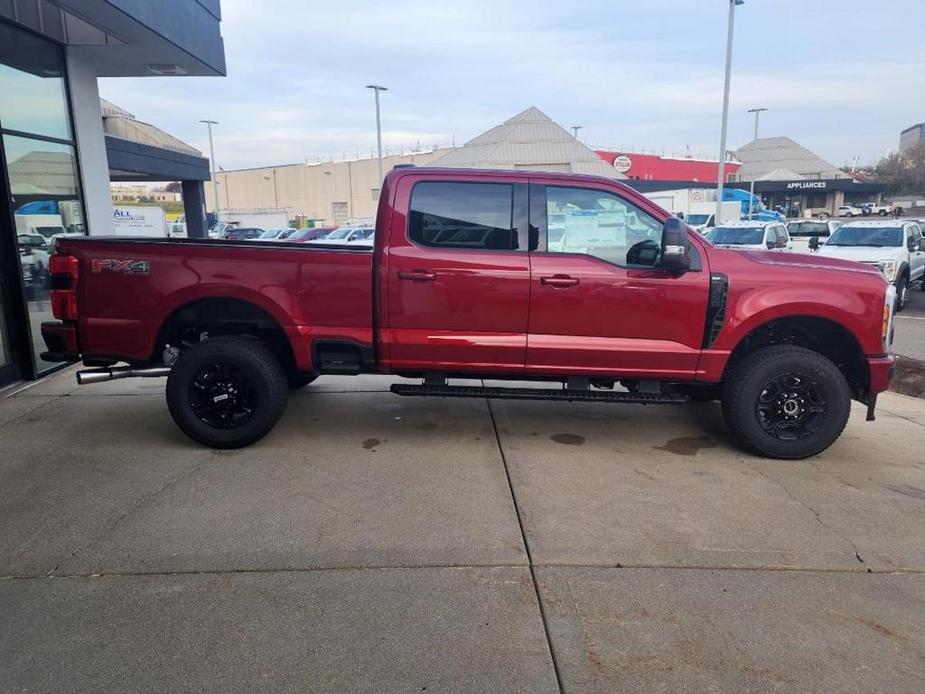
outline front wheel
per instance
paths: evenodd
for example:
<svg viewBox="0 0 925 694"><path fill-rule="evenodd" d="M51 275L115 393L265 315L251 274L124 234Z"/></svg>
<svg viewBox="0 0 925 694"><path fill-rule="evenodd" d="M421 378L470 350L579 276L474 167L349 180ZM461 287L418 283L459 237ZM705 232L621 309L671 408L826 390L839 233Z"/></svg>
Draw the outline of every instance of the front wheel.
<svg viewBox="0 0 925 694"><path fill-rule="evenodd" d="M284 371L272 352L254 339L234 336L220 336L200 342L182 352L172 368L167 381L166 394L169 411L179 428L192 439L207 446L222 449L240 448L260 440L273 428L284 412L288 397L288 382Z"/></svg>
<svg viewBox="0 0 925 694"><path fill-rule="evenodd" d="M746 356L731 369L725 380L722 397L722 412L727 425L746 448L760 455L781 459L802 459L821 453L838 438L846 425L850 412L850 391L843 375L831 361L818 353L801 347L782 345L762 348Z"/></svg>
<svg viewBox="0 0 925 694"><path fill-rule="evenodd" d="M894 312L898 313L904 310L908 296L908 278L902 276L897 280L896 287L896 297L894 307Z"/></svg>

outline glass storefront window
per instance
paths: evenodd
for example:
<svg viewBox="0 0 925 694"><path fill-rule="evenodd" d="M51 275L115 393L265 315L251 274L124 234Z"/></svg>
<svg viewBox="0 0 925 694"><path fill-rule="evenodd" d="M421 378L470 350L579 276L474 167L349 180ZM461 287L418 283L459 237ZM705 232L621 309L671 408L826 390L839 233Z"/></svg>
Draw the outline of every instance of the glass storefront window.
<svg viewBox="0 0 925 694"><path fill-rule="evenodd" d="M49 298L49 259L57 239L66 234L85 234L86 230L76 156L69 113L62 51L56 45L6 25L0 25L0 134L2 138L2 170L0 174L0 194L7 194L12 212L13 229L7 219L0 219L0 233L9 238L0 248L15 248L16 261L5 266L18 268L28 315L34 370L39 373L57 365L42 361L39 356L44 349L40 327L42 322L53 320ZM26 330L27 326L7 325L6 346L0 324L0 368L13 350L9 338Z"/></svg>
<svg viewBox="0 0 925 694"><path fill-rule="evenodd" d="M0 119L3 129L30 133L65 140L72 139L68 110L63 64L59 49L50 43L7 25L0 25Z"/></svg>

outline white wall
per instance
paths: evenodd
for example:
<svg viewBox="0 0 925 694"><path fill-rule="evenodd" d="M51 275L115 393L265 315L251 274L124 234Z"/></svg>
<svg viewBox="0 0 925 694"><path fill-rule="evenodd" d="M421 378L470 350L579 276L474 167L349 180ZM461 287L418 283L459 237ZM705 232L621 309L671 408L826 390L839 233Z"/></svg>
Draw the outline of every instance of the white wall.
<svg viewBox="0 0 925 694"><path fill-rule="evenodd" d="M113 233L112 223L113 211L111 197L108 164L100 105L96 71L86 52L79 47L71 47L66 50L74 123L75 137L78 145L80 166L88 228L91 235L108 235Z"/></svg>

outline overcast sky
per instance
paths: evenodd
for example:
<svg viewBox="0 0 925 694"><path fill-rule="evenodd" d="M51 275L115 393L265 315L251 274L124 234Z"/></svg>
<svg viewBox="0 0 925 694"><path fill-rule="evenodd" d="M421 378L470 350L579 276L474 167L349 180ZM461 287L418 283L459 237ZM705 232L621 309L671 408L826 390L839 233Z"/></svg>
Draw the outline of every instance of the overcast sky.
<svg viewBox="0 0 925 694"><path fill-rule="evenodd" d="M460 144L534 104L563 126L582 125L581 139L593 146L699 154L718 153L727 7L727 0L568 0L520 2L497 0L402 0L398 3L363 0L221 0L228 77L101 79L101 95L206 152L205 117L220 121L215 131L217 164L225 169L283 163L354 152L369 153L375 146L373 94L363 86L372 82L390 87L381 99L384 141L389 150L418 144ZM752 118L745 110L763 105L760 136L787 135L839 166L859 155L861 163L874 161L890 148L897 149L900 130L925 118L925 2L920 0L749 0L737 9L728 148L733 149L751 140Z"/></svg>

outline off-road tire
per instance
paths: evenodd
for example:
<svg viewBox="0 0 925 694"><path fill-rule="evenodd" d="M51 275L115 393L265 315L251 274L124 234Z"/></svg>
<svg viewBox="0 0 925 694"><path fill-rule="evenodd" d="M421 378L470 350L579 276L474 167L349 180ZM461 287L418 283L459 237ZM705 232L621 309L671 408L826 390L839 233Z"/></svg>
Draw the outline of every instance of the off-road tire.
<svg viewBox="0 0 925 694"><path fill-rule="evenodd" d="M828 448L841 434L849 418L851 403L851 394L844 376L832 362L817 352L797 346L780 345L762 348L744 357L732 367L725 379L722 397L722 414L728 427L745 448L764 457L783 459L801 459L816 455ZM812 379L825 395L826 411L819 428L805 438L785 440L776 437L762 427L757 410L759 400L767 384L776 377L792 372L803 373Z"/></svg>
<svg viewBox="0 0 925 694"><path fill-rule="evenodd" d="M288 375L288 385L291 390L295 390L303 388L313 382L318 378L319 374L311 372L295 372Z"/></svg>
<svg viewBox="0 0 925 694"><path fill-rule="evenodd" d="M179 428L193 440L212 448L229 449L245 447L263 438L276 424L285 410L288 397L288 383L285 373L273 353L253 338L230 336L219 336L196 344L182 352L172 368L167 380L166 395L169 411ZM195 380L202 371L216 365L230 368L247 380L253 404L252 413L246 421L232 428L222 428L208 424L194 412L191 395Z"/></svg>

